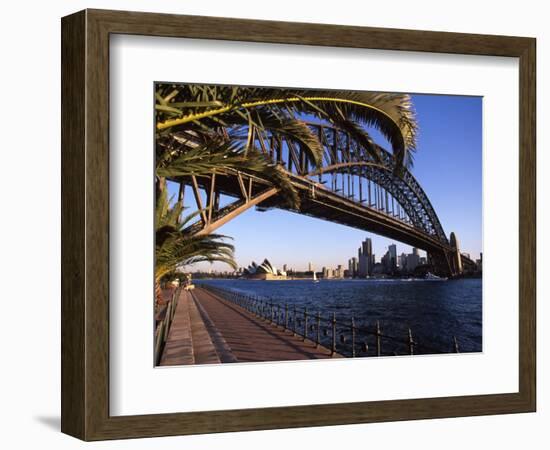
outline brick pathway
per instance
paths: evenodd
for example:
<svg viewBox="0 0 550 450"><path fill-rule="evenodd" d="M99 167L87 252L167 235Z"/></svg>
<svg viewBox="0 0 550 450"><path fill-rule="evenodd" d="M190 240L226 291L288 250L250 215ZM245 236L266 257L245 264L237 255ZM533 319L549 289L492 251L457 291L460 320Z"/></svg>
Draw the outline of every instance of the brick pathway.
<svg viewBox="0 0 550 450"><path fill-rule="evenodd" d="M173 365L186 365L195 363L193 352L193 344L191 332L191 327L189 309L189 301L191 297L188 292L182 291L179 298L167 339L160 361L160 366Z"/></svg>
<svg viewBox="0 0 550 450"><path fill-rule="evenodd" d="M263 321L247 311L210 292L200 288L196 288L191 292L197 304L206 314L208 319L215 328L224 341L237 362L277 361L330 358L330 351L323 347L317 348L312 341L303 341L302 337L295 336L289 331L285 331L280 328Z"/></svg>

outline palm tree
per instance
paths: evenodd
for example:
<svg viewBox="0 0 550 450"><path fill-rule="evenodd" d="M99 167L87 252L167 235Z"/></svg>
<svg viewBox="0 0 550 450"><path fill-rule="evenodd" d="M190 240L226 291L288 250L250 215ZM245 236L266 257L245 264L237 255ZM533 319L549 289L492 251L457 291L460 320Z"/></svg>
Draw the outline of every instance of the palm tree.
<svg viewBox="0 0 550 450"><path fill-rule="evenodd" d="M190 235L182 230L195 215L190 215L182 219L183 207L179 202L171 206L167 195L167 191L163 190L157 200L155 222L156 226L155 241L155 285L156 307L161 304L161 281L175 273L177 269L200 262L224 262L233 268L237 268L234 256L234 246L224 241L228 237L218 234L200 235Z"/></svg>
<svg viewBox="0 0 550 450"><path fill-rule="evenodd" d="M257 88L226 86L158 84L156 90L157 142L163 142L164 138L180 130L192 132L207 138L213 134L232 132L234 136L244 131L248 134L244 153L254 147L254 133L260 133L283 136L299 144L314 165L320 164L323 153L322 144L301 117L313 117L332 124L344 130L373 157L378 158L378 150L366 128L374 128L380 131L392 146L397 171L411 165L416 145L417 123L410 96L406 94L266 88Z"/></svg>

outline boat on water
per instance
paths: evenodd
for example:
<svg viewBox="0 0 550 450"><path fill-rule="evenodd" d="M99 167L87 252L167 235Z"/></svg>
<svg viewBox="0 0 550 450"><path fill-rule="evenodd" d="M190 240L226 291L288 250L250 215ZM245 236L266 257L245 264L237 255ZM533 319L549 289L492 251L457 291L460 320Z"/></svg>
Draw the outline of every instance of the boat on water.
<svg viewBox="0 0 550 450"><path fill-rule="evenodd" d="M313 273L313 282L319 282L319 280L317 278L315 270Z"/></svg>
<svg viewBox="0 0 550 450"><path fill-rule="evenodd" d="M426 276L425 276L424 280L431 281L444 281L448 279L445 277L440 277L436 275L431 273L432 272L427 272Z"/></svg>

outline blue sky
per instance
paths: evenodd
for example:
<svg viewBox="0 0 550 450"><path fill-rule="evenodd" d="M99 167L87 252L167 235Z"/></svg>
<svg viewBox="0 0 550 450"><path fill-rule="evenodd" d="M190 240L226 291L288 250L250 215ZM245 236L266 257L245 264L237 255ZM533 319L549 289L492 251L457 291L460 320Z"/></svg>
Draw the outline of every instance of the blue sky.
<svg viewBox="0 0 550 450"><path fill-rule="evenodd" d="M478 258L482 245L482 97L432 95L412 95L419 124L419 134L412 172L429 197L447 235L453 230L458 236L461 251L470 253L474 259ZM369 236L372 240L377 262L391 243L397 244L398 253L411 251L410 246L367 232L285 211L273 210L262 212L249 210L217 230L220 233L232 237L239 266L248 266L253 260L259 262L267 257L276 267L286 264L296 270L305 270L310 260L318 271L322 266L335 267L340 263L346 268L349 257L355 256L362 240ZM193 269L227 270L227 266L217 263L196 265ZM377 142L389 149L388 144L374 131L373 136ZM185 196L190 202L190 211L195 207L190 190Z"/></svg>

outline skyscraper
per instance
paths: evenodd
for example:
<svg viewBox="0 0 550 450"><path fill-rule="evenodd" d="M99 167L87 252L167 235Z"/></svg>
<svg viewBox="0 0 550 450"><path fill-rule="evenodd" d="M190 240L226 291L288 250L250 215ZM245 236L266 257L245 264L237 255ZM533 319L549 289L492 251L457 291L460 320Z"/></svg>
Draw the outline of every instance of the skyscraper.
<svg viewBox="0 0 550 450"><path fill-rule="evenodd" d="M374 256L372 253L372 242L370 238L366 238L362 243L362 247L358 249L358 268L357 272L359 277L365 277L372 274L372 270L374 265Z"/></svg>
<svg viewBox="0 0 550 450"><path fill-rule="evenodd" d="M381 261L381 263L383 267L383 272L388 274L392 272L392 267L390 254L389 250L382 256Z"/></svg>
<svg viewBox="0 0 550 450"><path fill-rule="evenodd" d="M407 255L403 252L399 257L399 262L400 270L402 271L407 270ZM413 250L414 252L414 249Z"/></svg>
<svg viewBox="0 0 550 450"><path fill-rule="evenodd" d="M407 272L412 273L419 264L420 266L420 259L419 252L417 251L415 252L416 249L413 248L413 253L407 255L406 264Z"/></svg>
<svg viewBox="0 0 550 450"><path fill-rule="evenodd" d="M480 271L482 271L482 253L480 253L480 258L477 260L476 261L477 270Z"/></svg>
<svg viewBox="0 0 550 450"><path fill-rule="evenodd" d="M357 276L358 272L358 260L356 257L352 257L348 262L348 267L349 275L350 277L354 277Z"/></svg>
<svg viewBox="0 0 550 450"><path fill-rule="evenodd" d="M397 252L396 245L392 244L388 246L389 260L390 267L392 271L396 269L397 267L398 262L397 257Z"/></svg>

